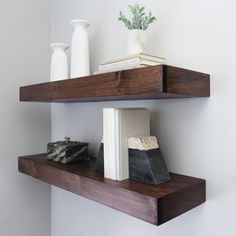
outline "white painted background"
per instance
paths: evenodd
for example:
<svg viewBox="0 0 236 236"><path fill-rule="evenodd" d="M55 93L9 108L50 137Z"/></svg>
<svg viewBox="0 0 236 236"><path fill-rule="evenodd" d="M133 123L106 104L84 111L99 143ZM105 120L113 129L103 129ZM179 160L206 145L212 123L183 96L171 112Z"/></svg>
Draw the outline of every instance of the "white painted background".
<svg viewBox="0 0 236 236"><path fill-rule="evenodd" d="M205 178L207 182L207 202L193 210L159 227L154 226L111 209L64 191L52 188L52 236L73 236L82 235L123 236L130 235L141 236L145 235L152 236L156 235L161 236L205 236L210 235L219 236L223 235L232 236L236 234L235 214L236 208L236 152L235 148L236 134L236 72L235 68L236 58L236 16L235 12L236 4L233 0L153 0L145 1L137 1L151 9L158 19L157 23L152 25L148 33L148 50L156 54L167 58L167 63L178 66L205 72L211 74L211 98L151 101L116 102L71 104L54 107L52 122L54 138L62 138L66 135L72 138L90 142L92 153L96 154L99 142L102 135L102 108L113 106L146 106L150 108L152 113L151 123L152 129L152 134L157 135L169 169L175 172ZM70 43L72 29L68 22L74 18L83 18L92 22L89 31L91 43L91 57L92 71L97 70L99 62L104 59L125 55L125 29L117 19L117 14L120 9L124 10L131 1L123 0L110 1L106 0L52 0L52 40ZM61 118L57 114L67 114Z"/></svg>
<svg viewBox="0 0 236 236"><path fill-rule="evenodd" d="M50 188L48 185L18 173L18 164L17 159L19 155L38 153L45 151L45 145L50 139L50 106L30 103L24 104L19 102L19 87L23 85L39 82L44 80L48 80L49 62L50 54L48 49L48 45L50 37L50 2L47 0L12 0L6 1L0 0L0 101L1 112L0 113L0 148L1 152L0 157L0 236L49 236L50 232Z"/></svg>
<svg viewBox="0 0 236 236"><path fill-rule="evenodd" d="M87 236L96 235L111 236L141 235L178 236L220 235L235 236L236 228L234 217L236 209L236 172L235 147L236 113L235 109L236 91L235 67L236 57L236 29L234 25L236 18L235 12L236 4L234 0L152 0L146 1L138 1L152 10L159 20L148 32L148 50L168 59L166 63L206 72L211 74L211 98L170 100L71 104L52 106L52 139L61 139L65 136L90 142L92 154L96 154L102 134L102 108L113 106L148 106L152 112L152 134L157 135L168 166L170 171L201 177L207 179L207 202L199 207L159 227L156 227L96 203L56 188L52 188L51 236ZM17 155L44 151L50 136L49 107L44 104L19 104L18 99L18 86L25 84L47 81L49 72L49 1L21 0L1 1L0 13L1 17L0 26L0 72L2 85L0 87L0 102L2 109L0 120L1 139L0 174L0 235L7 236L44 236L49 235L50 211L49 189L47 185L17 173ZM117 20L118 11L133 1L121 0L112 1L106 0L52 0L52 41L61 41L70 42L72 31L69 21L74 18L84 18L90 20L91 57L92 71L97 70L99 62L104 59L125 55L125 29Z"/></svg>

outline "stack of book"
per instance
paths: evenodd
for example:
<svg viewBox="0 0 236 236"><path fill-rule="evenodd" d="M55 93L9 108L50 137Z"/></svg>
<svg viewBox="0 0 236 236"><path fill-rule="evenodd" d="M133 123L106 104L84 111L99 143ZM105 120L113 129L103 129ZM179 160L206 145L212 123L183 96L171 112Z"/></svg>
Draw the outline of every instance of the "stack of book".
<svg viewBox="0 0 236 236"><path fill-rule="evenodd" d="M132 136L150 136L150 116L149 111L145 108L104 108L103 113L103 131L104 153L104 176L109 179L121 181L129 178L129 169L128 146L128 138Z"/></svg>
<svg viewBox="0 0 236 236"><path fill-rule="evenodd" d="M165 63L165 59L160 57L155 56L144 53L138 53L140 54L135 54L120 58L104 61L100 64L99 68L100 69L93 74L98 74L110 72L125 70L138 68L145 67L149 66L160 65Z"/></svg>

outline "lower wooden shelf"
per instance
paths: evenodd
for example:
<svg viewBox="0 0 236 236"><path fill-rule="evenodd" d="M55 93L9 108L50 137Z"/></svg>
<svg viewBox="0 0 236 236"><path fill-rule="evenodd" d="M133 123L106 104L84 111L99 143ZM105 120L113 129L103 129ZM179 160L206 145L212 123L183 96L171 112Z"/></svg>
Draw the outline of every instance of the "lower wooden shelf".
<svg viewBox="0 0 236 236"><path fill-rule="evenodd" d="M19 157L19 171L23 173L43 181L50 184L72 192L81 196L95 201L122 212L155 225L159 225L166 222L183 213L205 202L206 191L205 180L171 173L172 180L167 183L155 186L130 180L121 181L121 182L109 180L104 178L102 173L95 170L95 159L83 163L66 165L55 163L46 159L46 154L38 154L29 156Z"/></svg>

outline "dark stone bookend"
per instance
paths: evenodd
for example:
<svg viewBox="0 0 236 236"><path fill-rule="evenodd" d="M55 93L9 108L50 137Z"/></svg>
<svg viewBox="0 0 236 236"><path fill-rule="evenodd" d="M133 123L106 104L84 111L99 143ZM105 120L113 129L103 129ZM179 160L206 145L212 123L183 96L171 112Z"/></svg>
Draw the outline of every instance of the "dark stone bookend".
<svg viewBox="0 0 236 236"><path fill-rule="evenodd" d="M96 163L96 170L104 172L104 144L102 143L101 142L98 154L98 157Z"/></svg>
<svg viewBox="0 0 236 236"><path fill-rule="evenodd" d="M159 147L155 149L153 149L145 151L146 150L129 149L129 171L130 179L131 179L151 184L156 185L166 182L170 180L170 176L169 174L162 155Z"/></svg>
<svg viewBox="0 0 236 236"><path fill-rule="evenodd" d="M160 148L155 148L157 149L152 149L147 151L134 149L129 149L129 171L130 179L150 184L157 185L166 182L170 180L170 176L166 167L163 157L161 153ZM96 170L104 172L104 145L105 144L101 143L96 164Z"/></svg>

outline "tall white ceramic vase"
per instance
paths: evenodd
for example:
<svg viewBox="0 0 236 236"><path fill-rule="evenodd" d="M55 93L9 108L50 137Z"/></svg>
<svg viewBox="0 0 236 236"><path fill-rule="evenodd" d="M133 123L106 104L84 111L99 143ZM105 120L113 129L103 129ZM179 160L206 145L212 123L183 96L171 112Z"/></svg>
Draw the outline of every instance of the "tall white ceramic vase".
<svg viewBox="0 0 236 236"><path fill-rule="evenodd" d="M50 77L50 81L54 81L68 79L68 63L66 51L69 47L67 44L59 43L54 43L50 44L51 49L52 47L53 52L51 58L51 64Z"/></svg>
<svg viewBox="0 0 236 236"><path fill-rule="evenodd" d="M89 25L89 22L85 20L78 19L76 20L72 20L71 23L74 27L74 31L72 36L71 61L71 78L86 76L90 75L90 69L89 48L89 40L88 36L87 29Z"/></svg>
<svg viewBox="0 0 236 236"><path fill-rule="evenodd" d="M140 53L144 52L146 44L146 31L144 30L133 29L128 31L127 48L127 55L137 54Z"/></svg>

